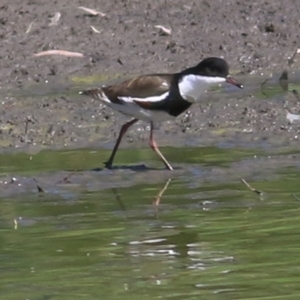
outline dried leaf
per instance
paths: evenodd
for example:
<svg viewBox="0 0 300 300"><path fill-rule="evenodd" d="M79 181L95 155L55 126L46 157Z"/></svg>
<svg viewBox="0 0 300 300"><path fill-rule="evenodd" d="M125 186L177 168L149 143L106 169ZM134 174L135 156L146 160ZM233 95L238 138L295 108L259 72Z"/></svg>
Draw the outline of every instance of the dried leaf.
<svg viewBox="0 0 300 300"><path fill-rule="evenodd" d="M300 119L300 115L293 114L289 113L289 111L285 109L286 113L286 118L290 121L288 122L292 123L296 121L299 121Z"/></svg>
<svg viewBox="0 0 300 300"><path fill-rule="evenodd" d="M94 16L100 15L102 17L106 16L106 14L96 10L88 8L81 6L79 6L78 9L80 9Z"/></svg>
<svg viewBox="0 0 300 300"><path fill-rule="evenodd" d="M50 19L51 22L50 22L49 26L56 26L58 23L60 19L61 15L59 12L56 12L54 16L51 18Z"/></svg>
<svg viewBox="0 0 300 300"><path fill-rule="evenodd" d="M84 54L76 52L72 52L63 50L47 50L49 51L44 51L37 53L33 54L33 56L38 57L50 55L58 55L70 57L84 57Z"/></svg>
<svg viewBox="0 0 300 300"><path fill-rule="evenodd" d="M155 25L155 28L158 28L160 30L160 34L163 35L171 35L172 30L165 27L161 25Z"/></svg>

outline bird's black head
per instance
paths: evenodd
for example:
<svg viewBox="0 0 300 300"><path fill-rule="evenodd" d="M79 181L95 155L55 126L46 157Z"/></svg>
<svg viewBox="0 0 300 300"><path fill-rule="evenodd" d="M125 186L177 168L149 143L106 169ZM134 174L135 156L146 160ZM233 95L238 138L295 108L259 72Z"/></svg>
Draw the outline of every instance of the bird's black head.
<svg viewBox="0 0 300 300"><path fill-rule="evenodd" d="M233 77L229 76L229 67L227 63L224 59L215 57L210 57L203 60L197 65L193 67L187 69L178 74L182 77L189 75L194 75L197 77L204 77L203 80L207 82L213 83L217 83L226 82L236 86L243 89L243 85L237 82Z"/></svg>
<svg viewBox="0 0 300 300"><path fill-rule="evenodd" d="M213 77L220 77L225 78L228 76L229 72L229 67L227 63L224 59L215 57L210 57L203 60L197 65L193 68L195 73L193 74L197 75Z"/></svg>

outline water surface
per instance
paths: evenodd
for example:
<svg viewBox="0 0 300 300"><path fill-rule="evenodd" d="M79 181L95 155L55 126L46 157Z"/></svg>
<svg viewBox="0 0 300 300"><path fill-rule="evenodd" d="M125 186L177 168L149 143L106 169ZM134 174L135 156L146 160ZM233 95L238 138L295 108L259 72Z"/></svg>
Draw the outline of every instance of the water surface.
<svg viewBox="0 0 300 300"><path fill-rule="evenodd" d="M117 160L120 165L133 165L138 161L150 167L136 171L128 168L94 171L95 162L104 160L109 152L87 150L52 152L42 152L32 157L26 154L5 155L1 157L2 190L0 218L0 280L1 298L8 299L223 299L299 299L300 256L299 221L300 205L299 170L295 158L298 154L285 153L270 157L261 151L234 149L194 148L177 150L167 148L163 150L177 169L173 172L165 171L148 150L122 150ZM258 194L248 189L240 180L242 176L254 187L264 193ZM73 170L78 169L66 182L59 181ZM36 183L43 188L44 192L37 192Z"/></svg>

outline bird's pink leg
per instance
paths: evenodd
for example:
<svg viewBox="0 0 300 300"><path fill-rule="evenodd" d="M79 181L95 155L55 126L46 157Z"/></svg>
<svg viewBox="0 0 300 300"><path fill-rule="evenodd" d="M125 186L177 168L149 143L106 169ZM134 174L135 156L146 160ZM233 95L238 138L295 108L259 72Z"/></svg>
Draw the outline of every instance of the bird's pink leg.
<svg viewBox="0 0 300 300"><path fill-rule="evenodd" d="M150 134L149 145L160 158L163 162L168 170L173 170L172 166L169 163L159 150L157 145L153 137L153 124L151 121L150 128Z"/></svg>
<svg viewBox="0 0 300 300"><path fill-rule="evenodd" d="M114 157L118 149L120 143L124 134L127 132L128 128L134 124L138 121L138 119L134 119L124 124L121 129L115 145L112 152L110 157L109 157L108 161L104 163L106 168L111 168L113 163Z"/></svg>

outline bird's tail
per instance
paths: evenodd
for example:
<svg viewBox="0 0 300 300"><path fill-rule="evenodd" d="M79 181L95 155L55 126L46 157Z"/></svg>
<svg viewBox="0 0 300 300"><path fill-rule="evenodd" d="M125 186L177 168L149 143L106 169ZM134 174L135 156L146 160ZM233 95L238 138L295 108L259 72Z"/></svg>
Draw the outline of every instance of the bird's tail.
<svg viewBox="0 0 300 300"><path fill-rule="evenodd" d="M95 99L102 100L103 100L103 93L102 89L98 88L96 88L94 89L87 90L81 91L78 93L81 95L86 95L91 97Z"/></svg>

